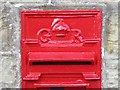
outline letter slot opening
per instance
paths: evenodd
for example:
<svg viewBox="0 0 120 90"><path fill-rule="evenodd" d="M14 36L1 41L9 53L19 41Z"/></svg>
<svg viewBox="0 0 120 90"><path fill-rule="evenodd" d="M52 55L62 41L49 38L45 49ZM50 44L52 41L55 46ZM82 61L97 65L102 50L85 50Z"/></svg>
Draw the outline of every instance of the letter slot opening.
<svg viewBox="0 0 120 90"><path fill-rule="evenodd" d="M64 90L64 88L51 88L48 90Z"/></svg>
<svg viewBox="0 0 120 90"><path fill-rule="evenodd" d="M29 62L33 65L90 65L94 63L95 59L95 57L94 52L30 52L29 55Z"/></svg>
<svg viewBox="0 0 120 90"><path fill-rule="evenodd" d="M30 64L35 65L91 65L93 63L91 62L33 62Z"/></svg>

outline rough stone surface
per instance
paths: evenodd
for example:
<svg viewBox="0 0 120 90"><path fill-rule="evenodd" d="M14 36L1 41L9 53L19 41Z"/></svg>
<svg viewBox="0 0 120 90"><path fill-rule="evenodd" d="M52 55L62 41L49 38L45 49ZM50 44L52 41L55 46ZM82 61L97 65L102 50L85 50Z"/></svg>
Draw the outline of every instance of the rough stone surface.
<svg viewBox="0 0 120 90"><path fill-rule="evenodd" d="M21 87L20 85L21 81L20 68L21 68L20 44L20 30L21 32L20 23L20 18L19 14L20 10L28 9L31 10L42 10L69 9L81 10L82 9L102 9L103 11L103 46L102 44L103 52L103 62L102 72L103 80L103 88L118 88L118 20L117 3L111 3L113 2L108 3L108 5L104 3L92 3L86 2L88 3L83 3L78 0L54 0L46 0L48 2L46 3L10 3L8 2L0 3L0 39L1 37L0 41L0 84L0 88L14 88ZM44 0L41 0L41 2L44 1ZM108 2L111 0L107 0ZM79 1L79 3L77 3L78 1Z"/></svg>
<svg viewBox="0 0 120 90"><path fill-rule="evenodd" d="M110 54L106 53L105 55L106 65L106 70L105 68L106 73L107 87L112 88L117 88L118 86L118 78L119 80L118 75L118 55L116 54Z"/></svg>
<svg viewBox="0 0 120 90"><path fill-rule="evenodd" d="M2 75L2 86L5 88L16 88L21 86L19 86L20 84L20 73L19 75L20 71L19 73L20 70L18 66L19 64L18 60L20 59L16 56L10 56L12 57L8 56L3 56L2 59L2 72L3 70Z"/></svg>
<svg viewBox="0 0 120 90"><path fill-rule="evenodd" d="M109 18L109 21L107 29L107 51L111 53L115 53L116 52L117 54L118 50L118 13L113 13L115 14L111 14Z"/></svg>
<svg viewBox="0 0 120 90"><path fill-rule="evenodd" d="M44 3L48 1L46 0L0 0L2 2L40 2Z"/></svg>
<svg viewBox="0 0 120 90"><path fill-rule="evenodd" d="M2 49L0 52L1 56L2 56L0 60L0 66L2 66L1 69L0 76L1 80L0 82L1 88L15 88L20 87L20 79L21 81L20 76L21 76L20 73L20 60L21 62L20 57L20 32L19 17L18 19L19 15L19 12L17 11L16 10L10 3L7 3L3 4L2 2L1 7L2 5L1 9L1 13L2 17L1 20L2 24L0 28L1 28L0 30L2 34L2 43L1 47Z"/></svg>
<svg viewBox="0 0 120 90"><path fill-rule="evenodd" d="M86 2L86 3L93 2L119 2L119 0L52 0L52 2L61 3L73 3Z"/></svg>
<svg viewBox="0 0 120 90"><path fill-rule="evenodd" d="M55 2L71 2L69 3L73 2L71 3L76 2L119 2L119 0L83 0L85 1L81 0L0 0L2 2L8 2L6 1L13 2L44 2L48 1Z"/></svg>
<svg viewBox="0 0 120 90"><path fill-rule="evenodd" d="M2 25L2 5L0 3L0 38L2 38L2 27L1 29ZM2 62L1 61L2 57L1 53L0 54L0 90L2 87ZM0 52L3 51L2 50L1 45L2 47L2 39L0 39Z"/></svg>

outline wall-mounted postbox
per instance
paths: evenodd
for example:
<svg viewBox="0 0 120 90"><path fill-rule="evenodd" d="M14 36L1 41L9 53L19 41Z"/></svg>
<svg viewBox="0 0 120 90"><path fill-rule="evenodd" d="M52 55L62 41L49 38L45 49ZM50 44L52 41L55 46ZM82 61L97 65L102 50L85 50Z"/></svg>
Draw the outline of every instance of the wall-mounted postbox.
<svg viewBox="0 0 120 90"><path fill-rule="evenodd" d="M21 11L21 25L22 29L21 36L21 44L22 66L22 88L35 88L41 90L87 90L90 88L101 88L101 46L102 16L102 12L99 10L71 10L65 11L67 10L45 11L41 11L39 10L37 11L25 10Z"/></svg>

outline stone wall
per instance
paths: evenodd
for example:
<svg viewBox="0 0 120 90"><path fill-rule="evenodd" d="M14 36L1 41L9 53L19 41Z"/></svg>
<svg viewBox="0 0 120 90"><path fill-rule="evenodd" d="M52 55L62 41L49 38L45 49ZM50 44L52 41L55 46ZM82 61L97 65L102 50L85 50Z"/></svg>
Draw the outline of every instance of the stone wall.
<svg viewBox="0 0 120 90"><path fill-rule="evenodd" d="M0 88L17 88L21 87L21 77L20 72L21 64L20 45L20 30L21 32L20 24L20 20L19 11L22 10L26 9L33 10L50 10L58 9L56 10L63 9L72 9L76 10L87 9L102 9L103 11L103 34L102 32L103 39L103 43L102 47L103 53L103 65L102 70L103 70L102 74L103 78L103 88L118 88L118 2L119 0L94 0L84 0L84 3L83 0L28 0L30 1L24 0L9 0L11 1L5 0L0 0Z"/></svg>

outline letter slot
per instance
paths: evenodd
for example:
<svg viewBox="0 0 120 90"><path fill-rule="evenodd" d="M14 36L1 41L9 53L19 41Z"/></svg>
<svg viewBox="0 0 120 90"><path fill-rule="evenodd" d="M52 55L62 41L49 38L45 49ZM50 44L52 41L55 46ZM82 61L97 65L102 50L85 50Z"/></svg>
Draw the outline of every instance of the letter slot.
<svg viewBox="0 0 120 90"><path fill-rule="evenodd" d="M52 64L66 64L64 65L71 64L71 65L74 64L89 65L94 63L95 61L95 53L93 52L31 52L27 55L29 55L29 62L33 64L34 65L36 65L49 64L47 65Z"/></svg>

